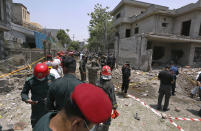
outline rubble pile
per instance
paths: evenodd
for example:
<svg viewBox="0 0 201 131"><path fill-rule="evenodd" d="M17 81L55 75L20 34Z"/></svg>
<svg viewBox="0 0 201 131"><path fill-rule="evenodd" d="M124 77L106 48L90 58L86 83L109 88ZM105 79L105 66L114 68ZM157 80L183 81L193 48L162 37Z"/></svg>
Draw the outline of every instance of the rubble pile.
<svg viewBox="0 0 201 131"><path fill-rule="evenodd" d="M182 68L180 71L180 73L177 78L177 84L183 89L184 93L188 95L190 94L192 89L196 86L197 86L196 79L196 75L197 77L198 73L201 69L199 68Z"/></svg>

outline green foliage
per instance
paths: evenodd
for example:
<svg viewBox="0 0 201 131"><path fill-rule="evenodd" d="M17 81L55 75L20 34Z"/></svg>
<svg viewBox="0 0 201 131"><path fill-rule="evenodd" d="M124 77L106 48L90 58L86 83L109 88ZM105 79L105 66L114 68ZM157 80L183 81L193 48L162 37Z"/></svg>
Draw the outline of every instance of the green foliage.
<svg viewBox="0 0 201 131"><path fill-rule="evenodd" d="M74 50L78 51L80 48L80 43L77 41L73 41L68 48L70 50Z"/></svg>
<svg viewBox="0 0 201 131"><path fill-rule="evenodd" d="M90 22L89 23L89 27L90 37L88 41L89 43L88 48L92 50L96 50L97 51L99 49L103 50L105 44L107 43L107 44L111 42L113 32L114 32L112 28L112 15L111 17L109 10L108 12L109 7L107 7L103 8L101 4L96 4L94 8L94 11L88 14L91 18Z"/></svg>
<svg viewBox="0 0 201 131"><path fill-rule="evenodd" d="M57 37L60 42L63 46L64 48L64 44L70 44L71 42L71 40L68 34L66 34L70 31L67 29L66 31L62 30L59 30L57 33Z"/></svg>

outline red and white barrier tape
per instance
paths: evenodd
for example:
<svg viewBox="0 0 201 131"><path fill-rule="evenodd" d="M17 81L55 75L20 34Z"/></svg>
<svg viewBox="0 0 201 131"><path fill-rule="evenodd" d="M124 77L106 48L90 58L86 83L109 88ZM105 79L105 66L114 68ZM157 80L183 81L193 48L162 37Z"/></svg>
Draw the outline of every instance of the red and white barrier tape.
<svg viewBox="0 0 201 131"><path fill-rule="evenodd" d="M174 117L170 117L170 119L176 120L189 121L201 121L201 119L197 118L182 118Z"/></svg>
<svg viewBox="0 0 201 131"><path fill-rule="evenodd" d="M149 109L154 113L160 117L162 117L161 113L151 107L144 102L140 100L141 99L134 97L136 96L129 95L129 97L134 99L135 100L139 102L144 106ZM185 131L183 129L174 122L173 121L170 117L169 119L170 123L176 127L181 131Z"/></svg>
<svg viewBox="0 0 201 131"><path fill-rule="evenodd" d="M173 121L172 119L169 119L170 123L174 125L176 127L181 131L184 131L181 127L174 122Z"/></svg>

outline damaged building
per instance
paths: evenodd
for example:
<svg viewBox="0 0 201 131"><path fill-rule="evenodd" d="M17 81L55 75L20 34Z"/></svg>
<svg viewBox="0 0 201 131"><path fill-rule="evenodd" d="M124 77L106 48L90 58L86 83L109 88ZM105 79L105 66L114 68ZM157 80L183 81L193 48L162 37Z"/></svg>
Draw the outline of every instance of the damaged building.
<svg viewBox="0 0 201 131"><path fill-rule="evenodd" d="M134 68L138 69L149 70L151 64L157 63L166 65L173 61L177 64L182 65L201 65L201 0L196 3L193 3L185 6L178 9L171 10L167 7L133 0L122 0L115 8L111 13L114 17L114 27L116 31L115 54L120 64L126 62L124 61L129 61Z"/></svg>

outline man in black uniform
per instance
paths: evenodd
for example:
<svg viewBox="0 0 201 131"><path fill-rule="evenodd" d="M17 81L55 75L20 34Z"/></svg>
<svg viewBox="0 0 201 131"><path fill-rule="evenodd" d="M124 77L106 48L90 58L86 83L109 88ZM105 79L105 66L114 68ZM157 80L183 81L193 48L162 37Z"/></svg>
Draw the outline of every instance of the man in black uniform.
<svg viewBox="0 0 201 131"><path fill-rule="evenodd" d="M130 65L127 61L126 64L123 65L122 70L122 81L123 79L122 86L122 93L124 93L124 97L127 98L128 97L127 92L127 91L129 87L130 78L131 72Z"/></svg>
<svg viewBox="0 0 201 131"><path fill-rule="evenodd" d="M40 63L42 64L37 64L34 69L34 75L26 80L24 87L21 93L21 97L23 101L29 104L31 104L32 111L31 116L31 123L32 127L34 127L38 120L44 115L48 112L45 103L50 84L54 79L54 76L53 76L49 74L49 70L47 65ZM30 91L31 89L31 100L28 95Z"/></svg>
<svg viewBox="0 0 201 131"><path fill-rule="evenodd" d="M85 82L86 80L86 66L87 60L86 62L86 58L83 54L81 61L80 62L79 68L81 77L81 81Z"/></svg>
<svg viewBox="0 0 201 131"><path fill-rule="evenodd" d="M110 100L106 93L101 89L90 84L81 84L77 86L76 86L70 98L70 99L65 100L65 105L60 112L56 113L55 112L51 112L42 117L36 125L33 131L90 131L94 129L94 125L106 121L111 115L112 109L112 105Z"/></svg>
<svg viewBox="0 0 201 131"><path fill-rule="evenodd" d="M52 83L50 89L48 93L47 102L48 111L49 110L54 110L58 111L62 109L64 106L64 101L68 99L70 96L70 95L74 89L74 87L83 82L80 81L80 80L75 77L76 63L75 59L73 57L67 56L63 59L62 63L64 75L64 77L56 80L56 81Z"/></svg>
<svg viewBox="0 0 201 131"><path fill-rule="evenodd" d="M97 81L96 85L105 91L109 97L112 103L113 109L116 110L118 106L117 105L116 98L114 90L114 86L112 82L112 77L111 70L109 66L104 66L101 73L101 77L99 81ZM96 130L107 131L109 130L109 127L111 123L111 117L105 122L104 122L102 126L97 125L96 127L98 129Z"/></svg>
<svg viewBox="0 0 201 131"><path fill-rule="evenodd" d="M163 107L163 111L167 111L168 110L170 95L171 97L171 92L173 80L173 75L170 73L169 68L170 67L166 67L165 70L161 71L158 76L158 78L160 81L159 95L158 98L158 105L157 109L160 110L161 108L161 104L164 96L165 94L165 103Z"/></svg>

